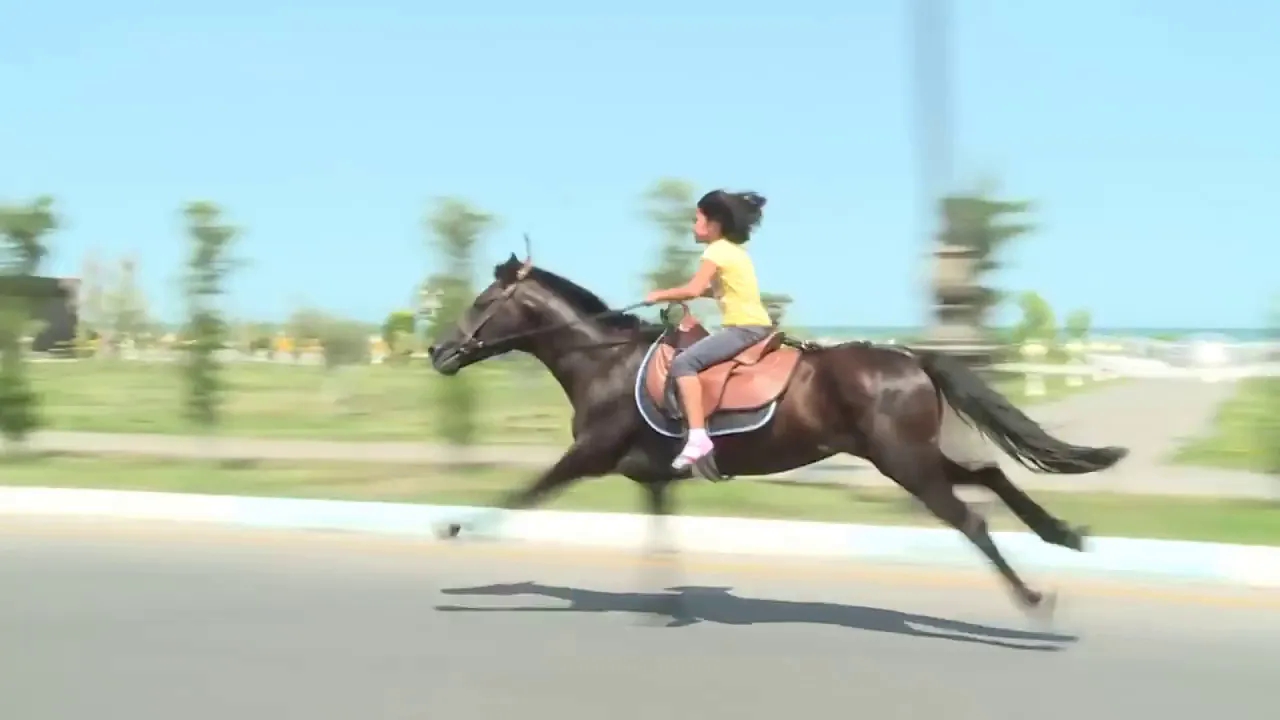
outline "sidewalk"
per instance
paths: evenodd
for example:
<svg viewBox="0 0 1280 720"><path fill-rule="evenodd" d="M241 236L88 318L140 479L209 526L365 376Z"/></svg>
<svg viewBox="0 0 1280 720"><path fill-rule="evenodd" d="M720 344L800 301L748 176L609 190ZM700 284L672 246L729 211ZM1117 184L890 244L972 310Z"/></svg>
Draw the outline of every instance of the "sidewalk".
<svg viewBox="0 0 1280 720"><path fill-rule="evenodd" d="M1219 402L1229 397L1235 385L1165 380L1132 380L1069 397L1057 402L1033 407L1028 412L1051 432L1071 442L1129 447L1132 455L1114 470L1088 476L1060 476L1032 473L1009 461L1002 462L1015 482L1028 489L1067 492L1105 492L1280 499L1280 479L1251 473L1163 465L1163 461L1181 441L1204 430ZM453 465L511 465L533 470L555 462L563 448L527 445L482 445L461 450L432 443L336 441L67 432L43 432L32 437L31 447L39 451L184 458L329 461ZM774 481L811 482L870 487L893 485L866 462L852 457L837 457L769 479Z"/></svg>

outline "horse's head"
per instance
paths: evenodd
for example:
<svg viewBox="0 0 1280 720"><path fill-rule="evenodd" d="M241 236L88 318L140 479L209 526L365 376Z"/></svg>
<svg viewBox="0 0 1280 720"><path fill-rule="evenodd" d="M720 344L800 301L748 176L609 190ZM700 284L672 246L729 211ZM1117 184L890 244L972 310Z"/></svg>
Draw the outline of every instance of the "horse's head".
<svg viewBox="0 0 1280 720"><path fill-rule="evenodd" d="M537 327L538 319L534 306L535 300L531 293L521 291L533 268L530 261L520 261L513 253L508 260L494 268L494 281L477 295L471 306L464 311L457 324L443 333L427 351L433 366L440 374L453 375L465 367L488 358L521 348L521 340L527 341L529 332Z"/></svg>
<svg viewBox="0 0 1280 720"><path fill-rule="evenodd" d="M507 261L495 267L493 283L480 293L455 326L443 334L428 352L436 371L449 376L476 362L514 350L530 352L545 351L542 360L571 352L579 353L595 347L616 347L620 344L653 342L664 330L626 312L614 311L594 293L559 275L533 266L530 260L521 261L513 254Z"/></svg>

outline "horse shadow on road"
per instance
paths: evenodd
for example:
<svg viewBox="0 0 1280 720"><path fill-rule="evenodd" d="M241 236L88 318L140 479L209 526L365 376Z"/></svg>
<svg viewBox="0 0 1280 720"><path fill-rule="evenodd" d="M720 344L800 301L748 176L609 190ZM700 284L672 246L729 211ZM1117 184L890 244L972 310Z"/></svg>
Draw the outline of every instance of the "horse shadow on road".
<svg viewBox="0 0 1280 720"><path fill-rule="evenodd" d="M559 599L568 602L567 606L480 607L444 604L435 607L439 612L495 613L627 613L671 618L665 627L683 627L705 622L729 625L749 625L775 623L793 623L837 626L857 630L986 645L1010 649L1049 652L1061 651L1080 638L1073 635L1009 629L880 608L823 602L770 600L733 595L730 588L690 586L671 587L664 593L613 592L544 585L533 581L466 588L446 588L441 591L444 595L502 597L528 595Z"/></svg>

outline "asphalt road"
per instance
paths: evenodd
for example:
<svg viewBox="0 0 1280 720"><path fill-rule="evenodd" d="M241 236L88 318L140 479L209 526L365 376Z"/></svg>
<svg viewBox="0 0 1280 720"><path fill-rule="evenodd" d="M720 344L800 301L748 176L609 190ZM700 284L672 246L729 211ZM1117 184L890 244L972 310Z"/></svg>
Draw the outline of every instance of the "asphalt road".
<svg viewBox="0 0 1280 720"><path fill-rule="evenodd" d="M809 718L1050 719L1062 718L1274 718L1280 716L1280 595L1166 587L1139 588L1057 580L1063 592L1053 635L1036 631L988 576L842 565L769 565L690 558L681 570L685 611L676 619L646 612L658 608L658 569L625 556L490 546L451 547L368 538L181 528L159 525L17 521L6 518L0 533L0 716L6 720L449 719Z"/></svg>

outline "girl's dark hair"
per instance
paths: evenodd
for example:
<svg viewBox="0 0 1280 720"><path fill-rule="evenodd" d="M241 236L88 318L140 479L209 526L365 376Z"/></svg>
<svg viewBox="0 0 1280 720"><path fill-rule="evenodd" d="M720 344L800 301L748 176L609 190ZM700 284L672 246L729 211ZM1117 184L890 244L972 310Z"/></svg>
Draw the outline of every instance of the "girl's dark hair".
<svg viewBox="0 0 1280 720"><path fill-rule="evenodd" d="M746 243L750 238L750 233L762 219L762 211L767 201L765 197L755 192L745 192L733 193L720 189L706 193L697 203L697 208L709 219L718 223L725 239L738 244Z"/></svg>

